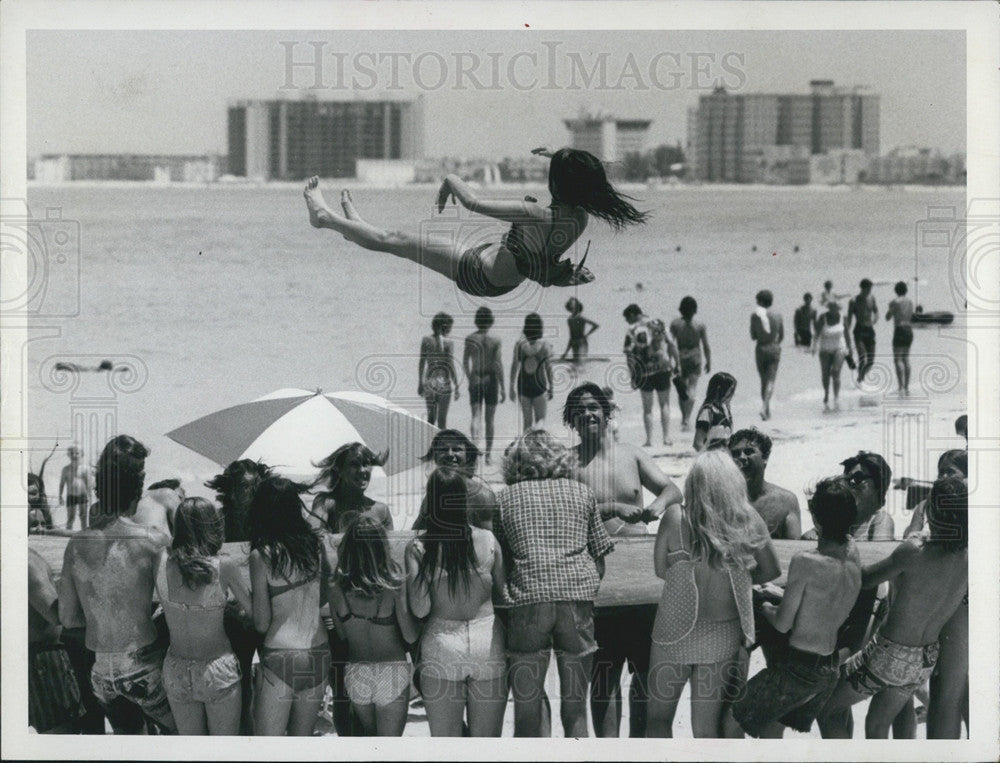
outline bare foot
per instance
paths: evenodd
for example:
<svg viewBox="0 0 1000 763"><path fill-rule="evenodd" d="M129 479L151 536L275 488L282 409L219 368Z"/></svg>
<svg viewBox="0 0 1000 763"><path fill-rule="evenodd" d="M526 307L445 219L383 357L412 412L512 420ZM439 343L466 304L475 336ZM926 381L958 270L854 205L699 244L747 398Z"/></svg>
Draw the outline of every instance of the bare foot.
<svg viewBox="0 0 1000 763"><path fill-rule="evenodd" d="M314 227L318 228L329 227L327 223L333 213L327 205L318 186L319 180L318 176L313 176L307 182L303 193L306 203L309 216L310 224Z"/></svg>
<svg viewBox="0 0 1000 763"><path fill-rule="evenodd" d="M355 208L354 207L351 192L347 189L343 189L341 193L341 205L346 218L352 220L362 221Z"/></svg>

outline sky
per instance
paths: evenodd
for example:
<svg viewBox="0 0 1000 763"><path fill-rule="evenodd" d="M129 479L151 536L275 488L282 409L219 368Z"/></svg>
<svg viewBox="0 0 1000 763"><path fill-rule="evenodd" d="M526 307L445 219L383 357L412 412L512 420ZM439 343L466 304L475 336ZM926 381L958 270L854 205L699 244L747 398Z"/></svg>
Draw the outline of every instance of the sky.
<svg viewBox="0 0 1000 763"><path fill-rule="evenodd" d="M539 144L563 145L569 136L562 122L584 110L650 120L649 146L686 141L687 110L719 83L734 92L807 93L810 79L831 79L841 86L866 85L881 96L881 152L903 145L927 146L948 153L966 151L966 41L962 31L532 31L307 31L29 31L27 39L27 149L29 156L47 153L226 153L226 103L241 98L424 99L426 156L500 157L522 155Z"/></svg>

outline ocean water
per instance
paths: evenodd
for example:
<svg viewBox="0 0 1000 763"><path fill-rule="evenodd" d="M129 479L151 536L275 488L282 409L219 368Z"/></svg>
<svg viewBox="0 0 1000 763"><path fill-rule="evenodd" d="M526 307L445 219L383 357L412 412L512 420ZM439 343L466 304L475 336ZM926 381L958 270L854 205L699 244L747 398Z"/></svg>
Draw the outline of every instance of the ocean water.
<svg viewBox="0 0 1000 763"><path fill-rule="evenodd" d="M150 480L176 474L192 485L218 470L211 462L167 439L163 433L203 415L286 387L369 390L421 413L423 404L416 395L418 346L436 311L452 313L457 356L479 305L440 276L386 254L364 251L330 232L309 227L299 187L67 186L30 188L28 201L32 211L60 207L63 219L80 221L80 312L72 318L38 318L28 350L28 426L38 449L97 410L98 421L139 437L153 448L147 469ZM530 284L491 304L509 372L510 352L528 311L540 312L551 344L561 353L566 341L565 300L574 293L601 328L591 337L590 354L611 359L589 365L584 375L616 388L623 433L631 439L642 437L639 395L628 390L621 357L624 306L635 301L649 314L670 321L683 295L695 296L712 345L713 370L730 370L740 382L733 408L737 426L757 421L758 389L748 325L756 291L771 288L787 329L774 402L774 429L821 411L818 361L792 346L792 315L806 290L818 296L824 280L833 279L836 291L855 293L860 278L889 282L874 289L883 316L896 280L912 278L919 259L919 301L929 310L963 311L959 255L948 248L916 249L931 208L965 208L964 190L918 190L694 187L633 190L641 208L652 211L650 224L617 234L593 220L572 256L577 262L590 241L588 264L598 279L578 289L540 289ZM433 213L434 188L353 191L358 211L373 224L472 244L498 236L502 229L475 216ZM912 351L914 388L957 405L965 398L966 350L962 329L919 329ZM96 364L105 358L135 367L135 377L120 389L108 389L104 375L87 375L76 387L52 371L57 360ZM890 350L891 328L882 321L877 329L880 360L866 394L879 396L894 388ZM497 412L500 448L516 433L520 412L509 402ZM453 403L449 424L468 431L469 409L463 384L461 399ZM558 367L556 405L573 382L568 368ZM497 195L547 197L542 188L496 190ZM550 428L563 433L557 409L550 411ZM680 419L675 405L672 425L676 435Z"/></svg>

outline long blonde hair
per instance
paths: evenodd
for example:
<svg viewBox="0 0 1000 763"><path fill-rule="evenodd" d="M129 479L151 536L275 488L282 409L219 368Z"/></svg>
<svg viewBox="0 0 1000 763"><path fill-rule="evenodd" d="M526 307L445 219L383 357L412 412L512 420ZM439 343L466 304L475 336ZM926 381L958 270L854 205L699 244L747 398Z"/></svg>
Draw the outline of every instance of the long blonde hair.
<svg viewBox="0 0 1000 763"><path fill-rule="evenodd" d="M692 534L692 558L706 562L709 566L720 569L733 563L750 570L755 566L754 552L765 545L769 537L763 522L757 521L756 511L749 502L745 479L728 452L716 450L703 453L694 462L684 485L685 512L690 522Z"/></svg>

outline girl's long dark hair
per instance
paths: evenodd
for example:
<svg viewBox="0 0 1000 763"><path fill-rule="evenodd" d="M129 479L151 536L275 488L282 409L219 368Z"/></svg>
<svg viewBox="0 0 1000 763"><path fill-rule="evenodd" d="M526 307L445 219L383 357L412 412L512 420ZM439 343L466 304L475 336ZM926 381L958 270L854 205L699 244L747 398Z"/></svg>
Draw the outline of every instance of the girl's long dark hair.
<svg viewBox="0 0 1000 763"><path fill-rule="evenodd" d="M306 521L303 514L305 508L299 494L305 490L305 486L281 477L273 476L264 480L258 488L248 513L248 524L251 549L264 551L272 573L289 579L304 577L310 579L318 575L320 564L321 540L319 534Z"/></svg>
<svg viewBox="0 0 1000 763"><path fill-rule="evenodd" d="M369 515L361 514L349 524L340 543L335 578L345 593L352 592L368 598L378 597L386 590L397 590L402 582L402 573L399 566L392 557L385 529L379 521Z"/></svg>
<svg viewBox="0 0 1000 763"><path fill-rule="evenodd" d="M706 390L704 404L714 403L719 405L729 393L736 388L737 384L735 377L726 372L716 372L709 380Z"/></svg>
<svg viewBox="0 0 1000 763"><path fill-rule="evenodd" d="M580 207L590 214L609 224L617 232L629 225L646 223L649 214L638 210L626 200L636 201L632 197L619 193L608 181L604 167L600 160L588 152L576 149L564 148L553 153L549 169L549 189L554 201Z"/></svg>
<svg viewBox="0 0 1000 763"><path fill-rule="evenodd" d="M421 537L424 547L424 554L419 564L417 580L430 586L439 563L443 573L447 573L449 593L455 597L460 583L468 594L471 580L471 570L478 566L467 511L467 490L465 480L457 471L450 469L437 469L431 474L426 491L427 518L425 531Z"/></svg>
<svg viewBox="0 0 1000 763"><path fill-rule="evenodd" d="M218 555L223 543L224 524L222 515L211 502L199 497L192 497L182 501L175 512L174 523L174 534L170 556L176 563L184 585L192 590L214 582L217 576L217 569L212 560Z"/></svg>

